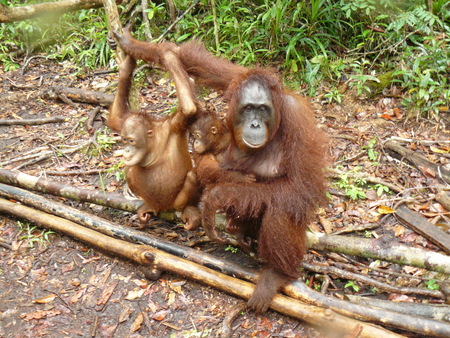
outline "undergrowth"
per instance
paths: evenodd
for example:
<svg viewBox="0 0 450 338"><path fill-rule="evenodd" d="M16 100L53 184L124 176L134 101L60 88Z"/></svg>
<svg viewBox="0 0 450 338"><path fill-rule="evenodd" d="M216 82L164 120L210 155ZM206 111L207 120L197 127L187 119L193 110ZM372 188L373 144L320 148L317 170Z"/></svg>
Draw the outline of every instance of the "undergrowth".
<svg viewBox="0 0 450 338"><path fill-rule="evenodd" d="M201 40L215 53L247 66L260 65L273 67L281 71L290 85L305 91L310 95L325 91L328 103L340 102L342 96L337 89L338 84L349 79L359 92L370 97L393 84L402 89L403 103L408 110L420 117L438 113L450 105L450 85L448 79L450 71L450 1L440 0L429 1L419 0L340 0L336 1L316 0L309 1L261 0L252 1L238 0L202 0L189 11L185 12L194 0L175 0L176 15L187 14L163 38L180 43L195 38ZM107 21L103 9L89 9L60 15L0 25L0 60L6 72L17 67L17 56L41 53L58 60L69 59L79 65L80 72L87 68L114 67L113 49L108 42ZM138 1L132 7L125 1L120 7L122 24L133 22L135 34L139 39L157 38L163 35L172 21L166 2L148 2L148 8L143 12ZM10 6L16 6L24 1L12 0L8 2ZM375 92L371 83L379 83L379 88ZM149 20L149 28L145 26L144 14ZM216 11L211 10L214 2ZM425 7L431 2L432 8Z"/></svg>

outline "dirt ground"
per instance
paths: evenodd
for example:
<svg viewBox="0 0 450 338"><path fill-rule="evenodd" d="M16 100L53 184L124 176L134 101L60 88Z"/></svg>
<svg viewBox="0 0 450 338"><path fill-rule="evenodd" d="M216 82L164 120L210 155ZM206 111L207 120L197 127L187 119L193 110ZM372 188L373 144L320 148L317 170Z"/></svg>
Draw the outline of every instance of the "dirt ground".
<svg viewBox="0 0 450 338"><path fill-rule="evenodd" d="M142 269L126 261L105 255L67 237L41 229L22 219L0 212L0 256L0 337L150 337L198 337L217 336L230 320L230 313L243 301L180 276L165 273L156 281L146 280ZM379 206L393 208L399 200L409 198L412 207L449 234L448 212L433 198L442 182L437 175L419 169L391 156L382 146L382 141L394 136L407 140L405 146L426 156L430 160L450 170L450 149L448 143L448 112L437 119L409 119L396 98L386 96L363 101L348 93L341 104L327 104L319 98L313 98L319 124L331 137L330 153L334 160L333 167L344 176L358 172L401 187L402 193L377 192L378 187L372 182L362 188L367 198L354 201L345 196L343 185L337 187L336 180L330 180L330 204L312 226L313 230L324 232L348 232L352 235L371 237L388 236L398 242L427 250L440 251L434 244L403 225L394 216L387 217L381 224ZM62 123L25 126L0 126L0 169L18 169L29 174L84 188L103 189L109 192L124 192L124 181L114 173L121 171L118 148L99 113L93 122L94 133L86 127L88 119L95 109L94 105L43 98L40 92L49 86L58 85L113 93L118 74L110 71L81 73L68 62L59 63L45 58L34 58L28 63L21 59L21 69L5 73L0 65L0 120L24 119L63 116L66 120ZM231 323L232 337L321 337L320 331L302 322L269 310L262 316L243 310ZM180 224L161 221L153 224L145 231L238 262L254 264L243 252L232 253L222 246L200 240L203 231L186 232ZM156 74L143 80L151 84L141 90L143 108L150 112L161 113L168 111L175 105L174 89L169 79ZM326 293L339 297L349 294L375 294L380 298L398 301L442 303L440 299L378 291L363 283L346 281L335 278ZM371 276L402 286L426 287L424 281L431 279L444 280L445 276L421 269L378 262L379 267L403 274L402 280L377 274ZM67 204L119 223L132 226L138 224L135 215L95 205L54 198ZM308 262L341 262L350 267L356 262L349 257L325 252L309 251ZM308 270L304 278L317 290L324 278ZM224 109L221 98L212 93L205 98L208 104ZM372 261L353 257L357 262L368 265Z"/></svg>

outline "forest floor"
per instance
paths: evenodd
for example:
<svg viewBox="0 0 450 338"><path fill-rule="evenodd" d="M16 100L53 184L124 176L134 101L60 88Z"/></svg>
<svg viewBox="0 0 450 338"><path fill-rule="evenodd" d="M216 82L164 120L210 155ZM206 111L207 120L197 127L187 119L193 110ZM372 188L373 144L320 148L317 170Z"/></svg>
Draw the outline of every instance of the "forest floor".
<svg viewBox="0 0 450 338"><path fill-rule="evenodd" d="M146 280L142 270L129 262L106 255L68 237L41 229L28 222L0 212L0 284L0 337L89 337L202 337L218 335L231 312L243 301L207 286L188 280L182 276L165 273L156 281ZM316 231L371 238L388 237L391 241L431 251L442 251L431 242L407 227L391 214L383 217L384 211L394 208L399 201L407 200L410 208L423 215L448 235L450 227L449 213L434 199L438 189L444 185L438 174L418 168L394 156L382 144L393 136L403 139L403 145L450 170L450 144L443 141L449 139L449 115L444 112L440 118L417 119L408 117L395 95L380 96L369 100L360 100L351 92L347 92L341 104L329 104L318 98L313 99L317 120L330 137L330 154L333 158L334 178L330 180L330 204L321 211L311 228ZM79 74L74 66L67 62L60 63L42 58L34 58L15 71L5 72L0 65L0 121L63 116L64 123L24 126L0 126L0 168L19 171L78 187L123 193L125 181L114 173L123 171L112 132L105 129L103 116L97 115L91 128L85 127L96 106L76 102L70 103L42 97L42 90L49 86L58 85L113 93L118 73L104 72ZM309 262L320 262L339 267L400 287L429 288L448 277L423 269L327 252L311 251L305 259ZM233 337L321 337L316 328L273 311L260 316L244 310L231 322ZM153 223L144 231L240 263L255 264L244 253L227 251L225 247L202 240L202 230L186 232L181 224L159 221ZM380 290L360 282L336 278L332 279L326 293L342 299L347 294L370 295L393 301L443 303L442 299L434 299L415 294L404 294ZM143 109L160 114L169 111L175 104L174 87L170 80L154 72L144 80L150 84L141 90ZM96 205L55 198L59 201L121 224L135 226L139 223L133 214ZM316 289L320 290L324 277L306 270L304 280ZM205 97L209 105L223 109L221 97L212 92ZM383 189L383 182L398 186L401 191L397 193ZM367 179L355 178L354 173L364 174ZM388 271L395 271L399 275L391 276ZM362 197L353 200L348 195ZM366 269L369 265L380 269Z"/></svg>

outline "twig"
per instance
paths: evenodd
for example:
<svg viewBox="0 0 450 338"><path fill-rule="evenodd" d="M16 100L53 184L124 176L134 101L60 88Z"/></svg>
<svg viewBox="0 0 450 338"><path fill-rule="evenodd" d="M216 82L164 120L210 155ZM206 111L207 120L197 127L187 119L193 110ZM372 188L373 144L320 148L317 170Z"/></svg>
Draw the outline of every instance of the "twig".
<svg viewBox="0 0 450 338"><path fill-rule="evenodd" d="M22 75L24 75L28 67L28 66L32 60L38 58L42 58L47 59L47 56L39 55L36 55L29 57L24 64L21 71Z"/></svg>
<svg viewBox="0 0 450 338"><path fill-rule="evenodd" d="M62 172L56 171L45 171L45 175L52 176L77 176L96 175L108 172L109 169L92 169L88 170L70 171L60 171Z"/></svg>
<svg viewBox="0 0 450 338"><path fill-rule="evenodd" d="M426 296L440 299L444 299L445 297L443 293L439 291L420 288L414 288L404 287L400 288L378 281L366 276L359 274L347 271L331 266L319 265L306 262L302 262L302 266L308 270L318 273L325 274L330 274L340 278L357 281L361 282L365 284L370 285L382 290L402 294L413 294Z"/></svg>
<svg viewBox="0 0 450 338"><path fill-rule="evenodd" d="M345 175L354 178L361 178L371 183L384 185L386 186L393 191L399 193L405 190L404 189L404 188L392 183L386 181L377 177L372 176L364 174L365 173L351 172L344 172L334 169L330 169L329 172L329 177L330 177L334 179L339 179L341 175Z"/></svg>
<svg viewBox="0 0 450 338"><path fill-rule="evenodd" d="M13 250L12 246L8 242L1 238L0 239L0 246L7 249L12 250Z"/></svg>
<svg viewBox="0 0 450 338"><path fill-rule="evenodd" d="M93 128L94 121L97 115L101 110L101 106L97 106L89 115L88 119L86 121L86 128L88 133L92 135L94 132L94 126Z"/></svg>
<svg viewBox="0 0 450 338"><path fill-rule="evenodd" d="M217 334L218 337L229 338L227 337L232 337L232 325L237 316L246 309L246 305L243 301L237 305L233 307L233 308L226 316L223 321L220 329L218 333Z"/></svg>
<svg viewBox="0 0 450 338"><path fill-rule="evenodd" d="M216 52L219 52L219 38L218 31L217 16L216 9L215 0L209 0L211 1L211 5L213 16L214 32L216 48Z"/></svg>
<svg viewBox="0 0 450 338"><path fill-rule="evenodd" d="M169 7L169 15L172 22L176 20L176 8L175 4L173 0L167 0L167 3Z"/></svg>
<svg viewBox="0 0 450 338"><path fill-rule="evenodd" d="M6 78L11 84L11 86L19 89L33 89L37 87L34 85L19 85L13 81L13 80L7 77ZM42 77L41 78L42 80Z"/></svg>
<svg viewBox="0 0 450 338"><path fill-rule="evenodd" d="M54 151L49 151L36 158L17 166L13 169L18 170L19 170L23 168L40 162L47 159L52 156L54 155ZM81 149L86 146L86 144L82 144L65 150L59 150L59 153L64 154L69 154L77 151Z"/></svg>
<svg viewBox="0 0 450 338"><path fill-rule="evenodd" d="M390 140L407 142L412 143L430 144L443 143L450 143L450 140L422 140L411 138L403 138L395 136L393 136L389 138L391 139L384 141L387 142Z"/></svg>
<svg viewBox="0 0 450 338"><path fill-rule="evenodd" d="M152 42L158 42L162 40L170 31L182 18L198 4L200 0L195 0L194 3L191 4L172 24L155 40Z"/></svg>
<svg viewBox="0 0 450 338"><path fill-rule="evenodd" d="M343 257L355 265L351 265L344 263L336 262L332 263L336 266L350 269L357 270L363 269L368 270L375 271L383 275L390 276L394 276L406 278L410 279L425 280L429 280L429 277L414 276L403 273L396 272L391 269L384 269L373 266L367 265L369 264L364 264L355 259L348 255L343 254Z"/></svg>

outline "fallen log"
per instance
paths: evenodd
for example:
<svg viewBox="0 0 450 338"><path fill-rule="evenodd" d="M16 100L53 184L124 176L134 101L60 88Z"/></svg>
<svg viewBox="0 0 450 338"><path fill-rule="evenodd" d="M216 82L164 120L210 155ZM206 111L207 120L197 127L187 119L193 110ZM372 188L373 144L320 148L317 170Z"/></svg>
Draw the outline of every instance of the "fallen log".
<svg viewBox="0 0 450 338"><path fill-rule="evenodd" d="M0 126L4 126L25 125L39 125L51 123L58 123L65 122L66 118L59 116L54 116L56 117L44 118L31 119L13 120L3 120L5 119L0 120Z"/></svg>
<svg viewBox="0 0 450 338"><path fill-rule="evenodd" d="M396 152L418 168L419 169L423 168L427 168L435 173L437 177L440 177L444 182L450 183L450 172L441 166L439 166L431 162L423 156L415 153L415 152L402 146L398 143L392 140L388 140L384 145L391 150Z"/></svg>
<svg viewBox="0 0 450 338"><path fill-rule="evenodd" d="M59 99L67 103L67 100L93 104L97 104L103 106L108 107L112 104L114 95L101 92L97 91L86 90L77 88L73 88L60 86L51 86L42 91L41 96L46 99L50 99L54 100Z"/></svg>
<svg viewBox="0 0 450 338"><path fill-rule="evenodd" d="M394 310L398 312L415 316L426 317L431 319L450 322L450 306L445 304L435 304L419 303L397 302L389 301L381 299L377 299L372 297L367 297L351 295L347 295L345 296L351 300L349 301L359 304L375 307L382 309L389 310Z"/></svg>
<svg viewBox="0 0 450 338"><path fill-rule="evenodd" d="M450 257L442 254L423 250L396 243L387 242L387 238L381 237L378 239L367 239L359 237L354 237L334 235L326 235L315 232L307 232L308 244L310 249L329 251L368 258L377 259L404 265L408 265L444 273L450 274ZM135 212L142 202L134 200L128 200L119 194L102 192L97 190L82 189L18 172L0 169L0 182L24 188L30 190L42 192L54 195L97 204L131 212ZM157 215L162 219L170 221L174 221L178 217L173 213L168 212Z"/></svg>
<svg viewBox="0 0 450 338"><path fill-rule="evenodd" d="M0 211L24 218L40 226L57 231L81 241L105 252L123 257L143 266L154 267L175 273L196 281L212 286L228 293L248 300L255 289L253 284L220 273L200 265L180 258L149 246L133 244L101 234L93 230L88 229L68 220L52 215L0 198ZM276 311L312 324L321 329L330 330L342 330L346 332L351 332L359 326L361 330L359 337L401 337L387 330L372 324L368 324L342 316L328 309L323 309L302 303L297 300L278 294L273 298L270 308Z"/></svg>
<svg viewBox="0 0 450 338"><path fill-rule="evenodd" d="M99 190L83 189L38 177L30 175L17 171L12 171L4 169L0 169L0 182L24 188L29 190L42 192L71 199L77 201L82 201L115 208L118 209L131 212L135 212L142 203L140 200L127 200L122 194L109 193L107 194Z"/></svg>
<svg viewBox="0 0 450 338"><path fill-rule="evenodd" d="M411 229L423 236L443 250L447 253L450 253L450 235L440 229L432 223L428 222L426 218L419 214L410 210L406 204L402 204L396 208L395 216L397 217Z"/></svg>
<svg viewBox="0 0 450 338"><path fill-rule="evenodd" d="M226 274L250 281L255 283L257 279L257 272L232 263L224 261L208 254L164 240L140 231L110 222L104 219L81 211L58 202L52 201L40 196L15 187L0 184L0 196L10 198L35 207L39 209L65 218L110 236L123 239L141 244L145 244L205 266ZM415 323L414 331L431 326L434 332L436 324L415 316L414 320L394 311L376 309L366 305L362 306L324 295L309 288L299 280L294 283L288 285L281 291L292 297L314 305L324 307L351 318L378 323L404 330L408 330L410 321Z"/></svg>
<svg viewBox="0 0 450 338"><path fill-rule="evenodd" d="M240 266L230 262L225 262L205 253L159 238L148 233L115 223L110 222L105 219L77 209L19 188L0 183L0 196L6 198L15 200L34 207L38 209L78 223L109 236L130 241L135 243L149 245L175 255L215 269L215 270L244 279L251 281L256 281L257 271L250 272L244 269Z"/></svg>
<svg viewBox="0 0 450 338"><path fill-rule="evenodd" d="M385 235L377 239L368 239L359 237L355 237L335 235L327 235L316 233L308 233L308 247L317 250L324 250L372 259L385 261L403 265L407 265L443 273L450 274L450 256L444 255L437 252L428 251L417 248L407 246L394 241Z"/></svg>

